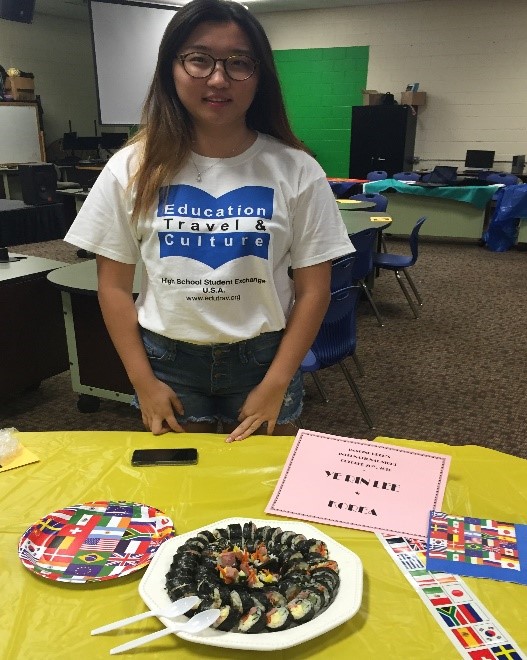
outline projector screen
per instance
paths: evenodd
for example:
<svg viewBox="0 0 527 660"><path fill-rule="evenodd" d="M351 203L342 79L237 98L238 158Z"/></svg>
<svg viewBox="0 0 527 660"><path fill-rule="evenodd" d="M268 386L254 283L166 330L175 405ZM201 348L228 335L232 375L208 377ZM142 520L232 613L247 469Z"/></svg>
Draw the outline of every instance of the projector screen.
<svg viewBox="0 0 527 660"><path fill-rule="evenodd" d="M124 4L99 0L90 0L90 15L98 100L99 122L103 125L135 125L140 123L141 111L156 65L158 48L166 26L177 10L145 5Z"/></svg>

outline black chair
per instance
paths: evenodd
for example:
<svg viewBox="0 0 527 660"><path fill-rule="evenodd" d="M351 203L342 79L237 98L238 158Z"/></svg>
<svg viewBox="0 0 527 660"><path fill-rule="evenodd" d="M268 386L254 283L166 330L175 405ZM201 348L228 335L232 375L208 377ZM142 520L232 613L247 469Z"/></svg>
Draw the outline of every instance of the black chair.
<svg viewBox="0 0 527 660"><path fill-rule="evenodd" d="M338 364L341 369L369 427L373 429L373 423L359 390L351 374L344 361L346 357L355 356L356 344L356 309L361 289L357 286L351 286L332 293L330 303L320 329L311 348L304 359L300 367L303 373L311 373L318 390L325 403L329 401L317 372L325 368Z"/></svg>
<svg viewBox="0 0 527 660"><path fill-rule="evenodd" d="M372 259L374 268L384 269L393 271L402 290L409 304L416 319L419 319L419 313L401 277L403 272L414 294L419 305L422 306L422 300L416 287L407 269L416 263L418 255L418 235L421 227L427 218L421 217L417 222L411 233L409 241L411 252L411 256L407 256L383 252L375 254Z"/></svg>

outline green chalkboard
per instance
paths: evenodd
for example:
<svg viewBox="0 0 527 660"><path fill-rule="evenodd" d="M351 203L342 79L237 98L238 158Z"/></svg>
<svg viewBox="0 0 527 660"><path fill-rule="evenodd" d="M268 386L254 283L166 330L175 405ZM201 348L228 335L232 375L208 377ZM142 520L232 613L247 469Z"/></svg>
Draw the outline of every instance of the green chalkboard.
<svg viewBox="0 0 527 660"><path fill-rule="evenodd" d="M347 177L349 170L349 155L351 131L351 106L362 104L362 89L366 88L369 52L369 46L282 50L274 50L274 56L283 90L287 110L294 132L313 152L328 176Z"/></svg>

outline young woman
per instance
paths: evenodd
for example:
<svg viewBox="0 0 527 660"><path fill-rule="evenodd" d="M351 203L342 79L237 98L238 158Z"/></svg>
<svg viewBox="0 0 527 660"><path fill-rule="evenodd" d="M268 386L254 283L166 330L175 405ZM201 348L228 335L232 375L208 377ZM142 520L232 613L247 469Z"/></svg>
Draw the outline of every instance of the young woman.
<svg viewBox="0 0 527 660"><path fill-rule="evenodd" d="M291 436L302 407L302 383L299 365L314 340L328 305L331 260L353 251L325 175L289 127L270 45L261 25L242 5L224 0L194 0L177 12L167 27L160 46L157 66L144 108L142 128L129 145L112 157L101 173L65 239L97 255L99 301L108 330L133 385L145 427L157 435L167 432L216 432L220 423L228 441L241 440L256 432ZM142 290L134 305L132 290L135 267L141 260Z"/></svg>

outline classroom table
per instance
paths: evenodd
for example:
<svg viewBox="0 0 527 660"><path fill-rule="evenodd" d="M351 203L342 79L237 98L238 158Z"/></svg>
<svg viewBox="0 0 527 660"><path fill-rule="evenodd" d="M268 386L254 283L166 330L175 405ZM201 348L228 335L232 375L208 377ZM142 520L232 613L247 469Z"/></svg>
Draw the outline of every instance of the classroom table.
<svg viewBox="0 0 527 660"><path fill-rule="evenodd" d="M47 241L61 238L65 236L68 227L64 213L63 205L59 203L36 205L26 205L23 201L0 199L0 246L10 246Z"/></svg>
<svg viewBox="0 0 527 660"><path fill-rule="evenodd" d="M0 398L10 398L30 388L37 388L42 380L67 370L69 366L60 293L50 285L46 278L48 273L65 265L63 262L9 252L9 257L18 260L0 263L0 308L2 312L2 319L0 323L0 344L2 351L0 374Z"/></svg>
<svg viewBox="0 0 527 660"><path fill-rule="evenodd" d="M336 199L339 209L344 210L350 210L354 211L371 209L375 207L375 203L371 201L367 201L350 199Z"/></svg>
<svg viewBox="0 0 527 660"><path fill-rule="evenodd" d="M89 260L78 264L69 265L57 271L50 272L47 279L61 291L63 309L70 366L70 372L73 391L79 393L77 407L82 412L95 412L100 405L99 397L128 403L132 401L133 389L122 363L107 332L97 298L97 273L95 260ZM142 268L138 267L136 273L133 289L134 294L139 294Z"/></svg>
<svg viewBox="0 0 527 660"><path fill-rule="evenodd" d="M155 618L116 631L91 638L90 630L109 622L148 610L137 592L143 571L101 583L71 584L46 580L25 569L17 557L17 544L23 532L43 516L62 507L97 500L123 500L144 503L157 508L171 518L178 533L186 533L225 518L267 519L287 530L287 520L264 514L294 438L254 436L240 443L225 444L223 435L199 434L153 436L145 432L67 432L19 433L22 443L39 457L41 461L0 474L0 540L3 605L0 616L0 657L8 659L63 660L106 657L111 647L162 628ZM272 653L275 660L391 658L395 660L452 660L460 655L373 533L311 522L313 526L357 554L363 565L364 582L361 608L353 618L333 630L296 647ZM377 437L380 442L452 455L452 460L443 505L445 512L527 523L527 461L477 446L452 446L431 442ZM464 578L469 588L524 652L527 648L527 591L520 585L486 579ZM172 635L132 652L139 657L189 659L254 660L255 653L194 644ZM195 446L199 452L198 466L134 468L129 462L134 448Z"/></svg>
<svg viewBox="0 0 527 660"><path fill-rule="evenodd" d="M392 179L386 179L365 184L364 191L370 193L380 193L388 197L388 209L395 219L390 230L393 235L409 236L419 217L426 216L427 221L420 232L420 236L459 238L462 239L481 240L487 215L487 208L499 186L454 186L422 187L419 183L411 184Z"/></svg>
<svg viewBox="0 0 527 660"><path fill-rule="evenodd" d="M337 178L333 177L328 177L328 181L334 195L338 197L347 197L351 194L361 192L362 188L362 184L366 182L366 180L362 179Z"/></svg>
<svg viewBox="0 0 527 660"><path fill-rule="evenodd" d="M392 221L392 216L385 213L375 213L368 211L358 211L340 208L340 213L349 235L352 236L353 234L366 229L374 228L380 232L387 227L391 225Z"/></svg>

